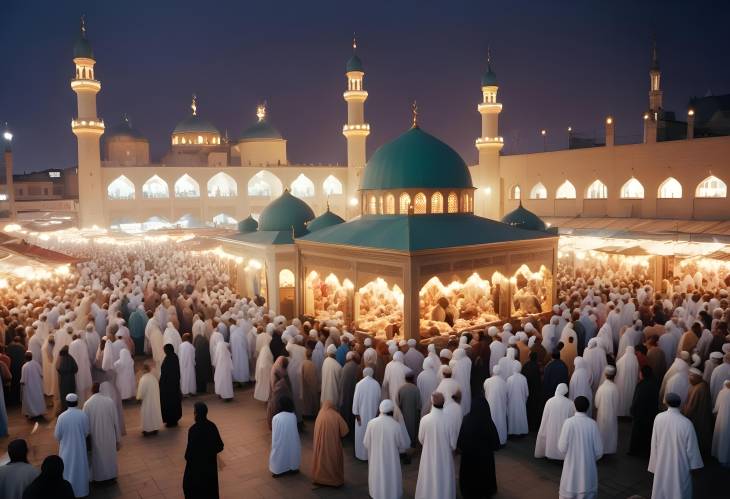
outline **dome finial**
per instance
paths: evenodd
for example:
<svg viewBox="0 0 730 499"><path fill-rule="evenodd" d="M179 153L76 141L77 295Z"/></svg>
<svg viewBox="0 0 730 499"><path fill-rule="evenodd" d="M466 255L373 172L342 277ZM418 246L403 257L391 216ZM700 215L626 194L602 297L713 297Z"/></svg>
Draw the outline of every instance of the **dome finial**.
<svg viewBox="0 0 730 499"><path fill-rule="evenodd" d="M265 120L266 116L266 108L267 104L266 101L262 101L264 102L262 103L257 106L257 110L256 115L258 119L259 123Z"/></svg>
<svg viewBox="0 0 730 499"><path fill-rule="evenodd" d="M352 43L353 53L355 53L357 48L357 41L356 37L355 32L353 32L353 36Z"/></svg>
<svg viewBox="0 0 730 499"><path fill-rule="evenodd" d="M491 45L488 45L487 50L487 56L488 68L490 68L491 64Z"/></svg>
<svg viewBox="0 0 730 499"><path fill-rule="evenodd" d="M418 122L418 116L419 112L417 102L418 101L414 100L411 107L412 107L412 128L417 128L419 127Z"/></svg>
<svg viewBox="0 0 730 499"><path fill-rule="evenodd" d="M659 70L659 65L657 49L656 37L654 34L652 37L652 42L651 65L651 69L654 70Z"/></svg>
<svg viewBox="0 0 730 499"><path fill-rule="evenodd" d="M80 29L82 38L86 38L86 22L85 15L82 15L80 18Z"/></svg>
<svg viewBox="0 0 730 499"><path fill-rule="evenodd" d="M197 115L197 98L196 94L193 94L192 96L192 100L191 105L192 115L195 116Z"/></svg>

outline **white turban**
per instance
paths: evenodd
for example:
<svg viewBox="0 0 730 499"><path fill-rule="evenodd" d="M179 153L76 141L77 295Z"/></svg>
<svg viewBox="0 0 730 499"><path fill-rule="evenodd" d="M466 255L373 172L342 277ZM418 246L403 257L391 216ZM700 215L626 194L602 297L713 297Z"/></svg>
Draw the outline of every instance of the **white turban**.
<svg viewBox="0 0 730 499"><path fill-rule="evenodd" d="M390 399L386 399L381 402L379 406L379 410L381 414L388 413L390 413L394 411L394 404Z"/></svg>
<svg viewBox="0 0 730 499"><path fill-rule="evenodd" d="M331 355L336 353L337 349L333 344L331 344L328 346L326 351L328 355Z"/></svg>

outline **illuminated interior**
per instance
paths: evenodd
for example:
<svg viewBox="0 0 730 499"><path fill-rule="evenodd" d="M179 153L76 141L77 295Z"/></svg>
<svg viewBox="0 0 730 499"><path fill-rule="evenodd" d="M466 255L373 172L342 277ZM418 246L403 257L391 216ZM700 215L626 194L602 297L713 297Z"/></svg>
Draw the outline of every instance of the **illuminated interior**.
<svg viewBox="0 0 730 499"><path fill-rule="evenodd" d="M545 186L539 181L536 185L534 185L530 192L530 199L547 199L547 190Z"/></svg>
<svg viewBox="0 0 730 499"><path fill-rule="evenodd" d="M637 179L632 177L621 187L620 194L621 199L644 199L644 187Z"/></svg>
<svg viewBox="0 0 730 499"><path fill-rule="evenodd" d="M200 197L200 188L198 182L189 175L185 174L175 182L174 186L175 196L178 198L196 198Z"/></svg>
<svg viewBox="0 0 730 499"><path fill-rule="evenodd" d="M109 184L107 191L108 198L112 200L133 200L135 197L135 186L126 176L122 175Z"/></svg>
<svg viewBox="0 0 730 499"><path fill-rule="evenodd" d="M576 190L574 186L570 181L567 180L561 184L556 191L556 199L576 199L577 195Z"/></svg>
<svg viewBox="0 0 730 499"><path fill-rule="evenodd" d="M513 275L510 279L510 284L512 289L511 312L511 316L523 316L533 314L537 314L549 311L552 304L552 273L542 264L537 272L533 272L528 266L523 264Z"/></svg>
<svg viewBox="0 0 730 499"><path fill-rule="evenodd" d="M292 195L302 198L303 197L313 197L315 194L315 188L314 184L308 177L301 173L291 184L291 191Z"/></svg>
<svg viewBox="0 0 730 499"><path fill-rule="evenodd" d="M390 329L393 334L400 329L403 322L403 306L404 296L400 287L396 283L391 287L383 278L376 278L360 288L355 296L356 323L359 329L373 333L380 338L388 335L386 331Z"/></svg>
<svg viewBox="0 0 730 499"><path fill-rule="evenodd" d="M338 195L343 194L343 188L342 184L339 179L330 174L323 182L323 190L326 195Z"/></svg>
<svg viewBox="0 0 730 499"><path fill-rule="evenodd" d="M169 197L169 189L167 183L158 176L154 175L144 183L142 187L143 197L147 199L161 199Z"/></svg>
<svg viewBox="0 0 730 499"><path fill-rule="evenodd" d="M727 185L722 180L712 175L705 179L697 186L696 193L696 197L701 198L723 198L727 197Z"/></svg>
<svg viewBox="0 0 730 499"><path fill-rule="evenodd" d="M601 180L597 179L590 184L586 191L586 199L607 199L608 195L608 190L606 185Z"/></svg>
<svg viewBox="0 0 730 499"><path fill-rule="evenodd" d="M208 197L233 197L237 195L237 185L235 180L227 174L223 172L219 172L208 181L207 186Z"/></svg>
<svg viewBox="0 0 730 499"><path fill-rule="evenodd" d="M354 291L354 284L347 278L341 281L334 273L329 273L324 279L315 271L311 271L306 278L305 286L304 309L305 315L311 316L318 320L339 320L349 322L352 316L352 311Z"/></svg>
<svg viewBox="0 0 730 499"><path fill-rule="evenodd" d="M283 190L281 181L273 174L271 172L262 170L260 171L249 180L247 187L248 195L254 197L270 197L279 196Z"/></svg>
<svg viewBox="0 0 730 499"><path fill-rule="evenodd" d="M680 183L673 177L669 177L660 184L658 191L658 198L663 199L677 199L682 197L682 187Z"/></svg>

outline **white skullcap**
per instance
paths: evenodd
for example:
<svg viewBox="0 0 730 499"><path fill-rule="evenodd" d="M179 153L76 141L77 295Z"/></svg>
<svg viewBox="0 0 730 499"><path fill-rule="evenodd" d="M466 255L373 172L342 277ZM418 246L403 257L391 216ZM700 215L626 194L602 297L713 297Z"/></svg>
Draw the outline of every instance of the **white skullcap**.
<svg viewBox="0 0 730 499"><path fill-rule="evenodd" d="M513 329L512 325L511 323L507 323L503 325L503 331L510 331L510 333Z"/></svg>
<svg viewBox="0 0 730 499"><path fill-rule="evenodd" d="M462 335L459 339L459 344L461 345L467 343L467 337Z"/></svg>
<svg viewBox="0 0 730 499"><path fill-rule="evenodd" d="M715 351L711 353L710 353L709 357L712 359L717 359L719 360L723 358L723 354L721 352Z"/></svg>
<svg viewBox="0 0 730 499"><path fill-rule="evenodd" d="M412 338L407 341L407 345L410 347L414 347L417 345L417 341L414 339Z"/></svg>
<svg viewBox="0 0 730 499"><path fill-rule="evenodd" d="M366 377L372 377L374 373L374 372L373 368L369 367L367 367L363 369L363 376Z"/></svg>
<svg viewBox="0 0 730 499"><path fill-rule="evenodd" d="M388 351L390 355L392 355L398 351L398 347L394 344L390 344L388 347Z"/></svg>
<svg viewBox="0 0 730 499"><path fill-rule="evenodd" d="M317 339L318 337L316 330L310 330L309 335L310 338Z"/></svg>
<svg viewBox="0 0 730 499"><path fill-rule="evenodd" d="M400 347L407 346L407 341L404 339L403 339L399 341L398 346Z"/></svg>
<svg viewBox="0 0 730 499"><path fill-rule="evenodd" d="M432 358L428 356L426 356L422 364L422 368L424 371L428 369L432 369L433 367L432 362Z"/></svg>
<svg viewBox="0 0 730 499"><path fill-rule="evenodd" d="M560 308L558 304L554 305L552 309L555 314L559 314L560 312Z"/></svg>
<svg viewBox="0 0 730 499"><path fill-rule="evenodd" d="M428 352L433 353L437 352L436 351L436 348L435 344L432 343L427 346L427 348Z"/></svg>
<svg viewBox="0 0 730 499"><path fill-rule="evenodd" d="M528 335L524 332L522 331L518 331L520 332L516 333L516 337L521 341L524 341L528 339Z"/></svg>
<svg viewBox="0 0 730 499"><path fill-rule="evenodd" d="M368 337L369 338L365 338L364 343L364 344L366 347L370 347L372 344L372 339Z"/></svg>
<svg viewBox="0 0 730 499"><path fill-rule="evenodd" d="M488 335L491 337L496 337L498 333L498 328L495 326L490 326L488 329Z"/></svg>
<svg viewBox="0 0 730 499"><path fill-rule="evenodd" d="M565 396L569 392L567 384L563 383L561 383L557 386L556 391L556 395L560 395Z"/></svg>
<svg viewBox="0 0 730 499"><path fill-rule="evenodd" d="M690 359L690 353L684 350L680 352L679 356L682 360L687 361Z"/></svg>
<svg viewBox="0 0 730 499"><path fill-rule="evenodd" d="M722 347L722 352L726 354L729 353L730 353L730 343L724 343Z"/></svg>
<svg viewBox="0 0 730 499"><path fill-rule="evenodd" d="M452 357L452 353L450 350L446 349L442 349L439 353L439 357L449 359L453 358Z"/></svg>
<svg viewBox="0 0 730 499"><path fill-rule="evenodd" d="M532 323L528 322L529 323L526 323L524 327L524 331L527 333L534 332L535 330L535 328Z"/></svg>
<svg viewBox="0 0 730 499"><path fill-rule="evenodd" d="M510 336L508 340L508 344L511 346L516 345L518 340L516 336Z"/></svg>
<svg viewBox="0 0 730 499"><path fill-rule="evenodd" d="M337 349L333 344L330 344L327 348L326 350L327 354L331 354L329 355L336 353Z"/></svg>
<svg viewBox="0 0 730 499"><path fill-rule="evenodd" d="M691 358L693 362L693 366L696 367L700 365L701 364L701 360L700 356L696 353L695 353L693 354L692 354Z"/></svg>
<svg viewBox="0 0 730 499"><path fill-rule="evenodd" d="M346 355L346 360L352 360L354 358L355 354L356 353L352 351L348 351Z"/></svg>
<svg viewBox="0 0 730 499"><path fill-rule="evenodd" d="M495 365L492 370L492 375L495 376L499 375L500 371L501 373L501 368L499 365Z"/></svg>
<svg viewBox="0 0 730 499"><path fill-rule="evenodd" d="M536 336L531 336L528 341L528 347L531 348L533 347L536 341Z"/></svg>
<svg viewBox="0 0 730 499"><path fill-rule="evenodd" d="M74 393L68 393L65 398L66 402L74 403L78 402L78 396Z"/></svg>
<svg viewBox="0 0 730 499"><path fill-rule="evenodd" d="M610 365L609 365L604 368L604 374L609 375L613 375L616 373L616 369L614 366Z"/></svg>
<svg viewBox="0 0 730 499"><path fill-rule="evenodd" d="M380 413L389 413L394 411L394 403L389 399L385 399L380 403L379 408Z"/></svg>
<svg viewBox="0 0 730 499"><path fill-rule="evenodd" d="M393 354L393 360L399 362L403 362L404 358L403 352L397 351Z"/></svg>
<svg viewBox="0 0 730 499"><path fill-rule="evenodd" d="M689 373L692 374L694 374L698 376L702 376L702 371L701 371L695 367L693 367L689 369Z"/></svg>

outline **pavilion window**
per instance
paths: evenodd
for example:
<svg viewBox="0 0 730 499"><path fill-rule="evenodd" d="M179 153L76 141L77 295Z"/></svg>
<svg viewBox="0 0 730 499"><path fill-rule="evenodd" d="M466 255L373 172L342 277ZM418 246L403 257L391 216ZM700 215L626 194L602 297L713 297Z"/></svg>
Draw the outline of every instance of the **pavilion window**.
<svg viewBox="0 0 730 499"><path fill-rule="evenodd" d="M368 204L368 210L369 214L377 214L377 201L375 196L370 194Z"/></svg>
<svg viewBox="0 0 730 499"><path fill-rule="evenodd" d="M530 199L547 199L547 190L544 185L539 181L532 189L530 193Z"/></svg>
<svg viewBox="0 0 730 499"><path fill-rule="evenodd" d="M590 184L586 191L586 199L607 199L608 195L607 196L608 191L607 186L600 180L596 179L595 181Z"/></svg>
<svg viewBox="0 0 730 499"><path fill-rule="evenodd" d="M427 210L427 201L426 197L424 193L417 193L414 199L414 214L425 214Z"/></svg>
<svg viewBox="0 0 730 499"><path fill-rule="evenodd" d="M389 214L395 214L395 199L393 194L388 194L386 198L386 213Z"/></svg>
<svg viewBox="0 0 730 499"><path fill-rule="evenodd" d="M696 197L701 198L723 198L727 197L727 184L715 176L711 175L702 181L696 188Z"/></svg>
<svg viewBox="0 0 730 499"><path fill-rule="evenodd" d="M620 193L620 197L623 199L644 199L644 187L637 179L632 177L622 186Z"/></svg>
<svg viewBox="0 0 730 499"><path fill-rule="evenodd" d="M658 198L663 199L677 199L682 197L682 187L680 183L673 177L669 177L660 184L658 191Z"/></svg>
<svg viewBox="0 0 730 499"><path fill-rule="evenodd" d="M456 193L452 192L448 195L447 203L447 207L448 213L457 213L458 211L458 198Z"/></svg>
<svg viewBox="0 0 730 499"><path fill-rule="evenodd" d="M379 213L382 214L384 213L384 199L382 195L380 196L379 197Z"/></svg>
<svg viewBox="0 0 730 499"><path fill-rule="evenodd" d="M576 199L577 195L576 190L573 184L569 180L565 180L558 188L556 192L556 199Z"/></svg>
<svg viewBox="0 0 730 499"><path fill-rule="evenodd" d="M443 213L443 195L439 192L434 192L431 197L431 213Z"/></svg>
<svg viewBox="0 0 730 499"><path fill-rule="evenodd" d="M410 203L411 205L411 199L409 194L407 193L403 193L400 195L399 202L399 213L402 214L408 214Z"/></svg>

